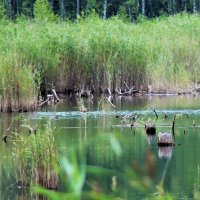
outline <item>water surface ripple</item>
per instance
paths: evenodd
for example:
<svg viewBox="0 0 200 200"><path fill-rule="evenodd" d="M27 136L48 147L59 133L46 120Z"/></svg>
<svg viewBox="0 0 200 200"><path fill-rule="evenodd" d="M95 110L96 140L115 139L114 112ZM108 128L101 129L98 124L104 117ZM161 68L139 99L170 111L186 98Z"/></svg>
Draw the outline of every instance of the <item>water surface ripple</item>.
<svg viewBox="0 0 200 200"><path fill-rule="evenodd" d="M113 116L119 115L123 116L128 115L149 115L153 114L153 111L151 110L136 110L132 111L128 110L125 110L121 111L94 111L84 112L76 111L58 112L36 112L30 115L30 118L33 119L51 118L52 119L75 119L81 117L85 117L85 116L89 117L96 118L104 116L112 117ZM178 110L172 109L174 110L157 110L155 111L159 114L161 114L165 113L169 115L178 114L196 115L200 115L200 110L182 109L180 110L176 109Z"/></svg>

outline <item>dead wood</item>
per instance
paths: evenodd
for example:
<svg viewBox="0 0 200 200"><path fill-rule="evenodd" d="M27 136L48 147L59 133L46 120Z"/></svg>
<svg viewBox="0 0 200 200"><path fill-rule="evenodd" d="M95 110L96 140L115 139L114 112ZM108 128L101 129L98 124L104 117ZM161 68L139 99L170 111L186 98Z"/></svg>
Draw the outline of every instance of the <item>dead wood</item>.
<svg viewBox="0 0 200 200"><path fill-rule="evenodd" d="M47 99L38 105L36 106L40 107L46 103L50 100L50 97L48 95Z"/></svg>
<svg viewBox="0 0 200 200"><path fill-rule="evenodd" d="M148 135L155 135L156 133L156 128L154 124L145 124L145 130Z"/></svg>
<svg viewBox="0 0 200 200"><path fill-rule="evenodd" d="M172 133L174 137L175 135L175 129L174 131L175 126L176 114L175 114L173 119L172 126Z"/></svg>
<svg viewBox="0 0 200 200"><path fill-rule="evenodd" d="M164 114L164 118L167 119L168 117L166 113L162 113Z"/></svg>
<svg viewBox="0 0 200 200"><path fill-rule="evenodd" d="M135 86L133 86L129 91L121 92L117 89L116 90L117 94L120 95L130 95L134 93L137 93L138 91L139 90L134 90Z"/></svg>
<svg viewBox="0 0 200 200"><path fill-rule="evenodd" d="M59 101L60 103L60 100L57 95L56 91L53 89L52 90L52 91L58 103Z"/></svg>
<svg viewBox="0 0 200 200"><path fill-rule="evenodd" d="M123 81L126 86L130 92L130 90L131 90L129 86L127 85L125 81Z"/></svg>
<svg viewBox="0 0 200 200"><path fill-rule="evenodd" d="M117 107L112 103L112 96L108 96L110 97L106 97L106 98L111 105L115 108Z"/></svg>
<svg viewBox="0 0 200 200"><path fill-rule="evenodd" d="M155 112L156 120L158 119L158 115L156 111L155 110L154 108L153 110L154 114Z"/></svg>
<svg viewBox="0 0 200 200"><path fill-rule="evenodd" d="M159 132L158 135L158 143L157 141L158 146L173 146L174 144L174 140L173 136L171 132Z"/></svg>

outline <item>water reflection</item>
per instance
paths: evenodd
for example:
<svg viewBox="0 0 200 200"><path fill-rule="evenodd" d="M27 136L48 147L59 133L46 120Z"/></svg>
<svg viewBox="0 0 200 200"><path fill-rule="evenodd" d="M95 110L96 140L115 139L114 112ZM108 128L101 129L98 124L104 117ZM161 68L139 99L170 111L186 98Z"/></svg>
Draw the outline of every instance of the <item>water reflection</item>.
<svg viewBox="0 0 200 200"><path fill-rule="evenodd" d="M154 144L156 140L156 134L152 135L147 134L147 138L146 136L147 140L148 146L151 146L151 144Z"/></svg>
<svg viewBox="0 0 200 200"><path fill-rule="evenodd" d="M166 146L162 147L159 147L158 152L158 157L161 158L166 158L171 159L172 155L173 147L171 146Z"/></svg>
<svg viewBox="0 0 200 200"><path fill-rule="evenodd" d="M50 107L38 112L27 114L29 119L39 124L44 117L50 118L59 130L55 135L58 146L66 151L67 156L67 150L70 145L82 147L84 142L90 142L87 151L87 165L99 166L111 169L121 173L124 173L124 166L130 166L130 159L140 167L134 167L134 172L140 171L137 168L141 168L139 175L139 179L146 174L157 184L162 179L164 183L163 185L167 191L177 194L181 192L187 198L189 194L193 189L193 184L197 174L196 170L197 166L200 162L199 151L200 136L198 126L200 123L199 119L200 113L199 107L200 103L200 98L193 99L186 97L150 97L140 97L136 98L130 97L121 97L114 99L114 104L118 107L115 111L107 102L102 99L89 101L85 100L81 100L80 102L71 100L62 104L58 104L54 107ZM147 109L153 105L155 107L159 117L155 123L157 131L167 131L171 126L171 122L175 113L186 113L181 115L176 124L176 142L181 144L183 148L163 147L157 147L156 135L146 135L143 124L140 126L136 126L131 130L129 121L126 123L129 125L123 127L123 131L120 131L121 124L120 123L121 117L134 114L140 116L148 115L145 119L141 119L142 122L146 122L148 118L154 119L152 108L147 114ZM118 191L119 187L122 192L127 188L126 184L122 182L118 174L107 175L103 176L99 176L99 182L106 188ZM117 159L109 143L105 138L113 133L119 141L122 147L123 153L121 160ZM11 118L2 115L1 122L2 135L11 123ZM20 196L13 188L15 199L28 199L26 191ZM127 192L129 199L140 199L130 188ZM94 192L102 188L94 181L90 184ZM6 146L3 142L0 147L2 156ZM86 178L96 180L96 176L89 176ZM2 197L0 199L12 199L7 194L6 198ZM3 188L7 188L8 180ZM192 125L195 119L195 129ZM83 112L86 107L88 112ZM164 112L167 117L162 116ZM172 159L172 152L175 159ZM134 198L131 194L135 194ZM191 128L194 128L192 133Z"/></svg>

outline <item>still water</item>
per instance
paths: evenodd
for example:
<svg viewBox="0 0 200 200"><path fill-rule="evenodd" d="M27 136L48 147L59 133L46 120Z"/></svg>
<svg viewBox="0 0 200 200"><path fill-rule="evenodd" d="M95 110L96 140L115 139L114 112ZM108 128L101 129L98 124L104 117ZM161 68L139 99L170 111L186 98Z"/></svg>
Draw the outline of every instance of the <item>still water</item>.
<svg viewBox="0 0 200 200"><path fill-rule="evenodd" d="M90 190L95 187L104 192L125 199L143 199L151 193L156 193L155 187L162 183L164 190L172 194L178 199L194 199L194 193L200 189L200 97L182 96L141 96L139 97L116 97L113 102L116 107L116 109L109 104L105 97L90 99L74 99L66 98L60 103L54 106L47 106L36 112L26 114L26 117L31 121L40 123L43 118L50 118L56 127L55 137L57 146L61 149L62 156L67 156L69 148L74 147L81 154L85 145L84 150L86 157L86 162L88 166L97 166L106 169L108 173L92 174L88 174L86 178L86 182L84 186L85 191ZM16 191L14 184L8 183L5 178L6 169L0 173L1 185L1 199L27 199L27 194L19 189ZM171 131L172 120L175 114L177 114L175 129L175 140L176 146L172 147L159 148L157 145L157 136L158 132ZM1 130L2 136L8 126L13 115L5 114L1 114ZM156 136L147 136L143 125L149 121L156 125ZM0 146L1 152L1 157L5 160L8 148L3 142ZM139 123L131 129L131 124L136 121ZM158 115L157 121L153 109L154 107ZM124 119L124 116L131 116L130 119ZM113 190L113 182L115 182L115 193ZM81 112L86 109L88 112ZM114 140L109 139L114 137Z"/></svg>

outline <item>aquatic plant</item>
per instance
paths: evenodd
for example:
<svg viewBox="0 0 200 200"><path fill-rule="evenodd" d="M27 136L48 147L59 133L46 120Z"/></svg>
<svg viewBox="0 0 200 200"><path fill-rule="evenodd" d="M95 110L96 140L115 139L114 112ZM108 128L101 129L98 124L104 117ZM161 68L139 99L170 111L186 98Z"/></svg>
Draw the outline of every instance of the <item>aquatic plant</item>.
<svg viewBox="0 0 200 200"><path fill-rule="evenodd" d="M42 128L38 128L31 132L32 128L29 124L25 123L20 125L20 133L15 132L13 137L10 139L11 145L10 149L11 153L11 156L14 161L13 165L16 176L16 181L26 187L32 184L39 184L44 187L49 188L53 188L53 189L57 188L58 184L58 177L56 174L56 168L58 164L58 150L55 145L53 133L54 133L54 129L52 126L50 121L47 121L46 125Z"/></svg>

